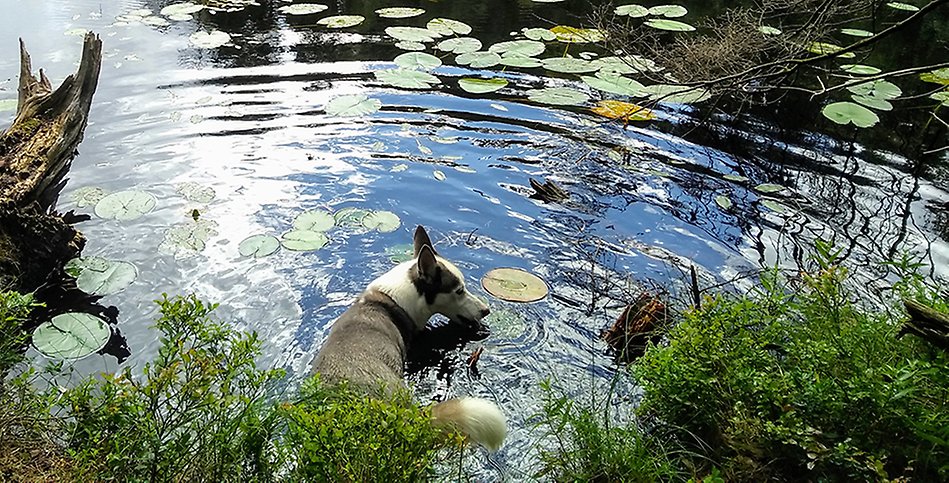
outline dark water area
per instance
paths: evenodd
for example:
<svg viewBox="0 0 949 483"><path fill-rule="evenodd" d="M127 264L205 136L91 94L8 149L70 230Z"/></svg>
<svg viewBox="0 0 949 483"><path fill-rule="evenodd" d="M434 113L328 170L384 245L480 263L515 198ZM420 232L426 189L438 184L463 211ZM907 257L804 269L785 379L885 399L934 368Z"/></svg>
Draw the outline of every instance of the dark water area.
<svg viewBox="0 0 949 483"><path fill-rule="evenodd" d="M918 109L880 116L894 128L860 132L832 127L819 115L819 104L788 102L745 114L738 122L706 106L660 105L656 120L623 127L588 111L595 100L617 97L588 88L577 77L533 68L473 68L453 63L453 56L427 48L445 63L432 71L441 81L429 89L401 89L377 81L373 72L390 68L401 51L383 29L392 26L422 26L436 16L465 21L485 47L519 37L522 27L582 26L591 7L587 2L480 1L335 2L316 15L289 16L277 10L288 2L264 2L231 12L197 12L192 19L151 26L124 16L143 8L155 15L169 2L0 1L0 102L16 98L17 37L23 37L37 67L43 67L56 85L76 67L84 29L103 36L104 63L85 136L58 208L92 214L92 206L78 206L75 196L83 188L145 191L156 198L155 209L132 221L94 218L78 226L89 240L84 254L133 263L139 275L129 287L102 300L119 308L118 326L133 355L123 364L141 365L155 354L158 336L150 328L160 294L192 293L221 304L217 315L240 329L257 331L265 343L264 363L285 367L296 381L304 376L327 328L371 279L388 269L418 223L427 227L441 254L457 262L474 291L486 296L477 280L493 267L520 267L546 279L552 294L540 303L517 304L488 299L498 317L488 337L449 352L446 360L414 374L420 400L470 393L498 401L510 416L511 437L492 465L477 457L466 463L485 480L523 480L537 466L531 417L540 407L542 379L580 394L608 385L615 368L598 336L643 289L681 291L694 264L702 286L748 289L756 272L766 267L801 268L817 237L834 241L872 293L893 273L879 262L906 252L943 280L949 273L946 154L918 156ZM281 251L260 259L239 256L238 244L252 234L284 234L300 212L317 209L336 211L347 208L392 211L402 222L393 233L334 227L327 247L308 252ZM930 35L946 39L945 18L903 33L869 57L875 62L943 62L946 51ZM580 89L593 98L583 106L559 107L528 101L527 90L557 85ZM333 97L360 93L381 101L382 109L362 116L338 118L324 108ZM194 226L193 211L212 225L206 241L193 250L167 249L168 230ZM529 178L556 180L571 196L560 204L530 199ZM508 79L508 86L492 94L471 94L458 87L459 77L479 76ZM598 47L548 42L543 58L572 54L609 55ZM188 40L197 30L228 32L231 42L214 49L198 48ZM315 23L322 17L343 14L364 15L365 23L333 31ZM382 19L373 12L388 5L425 8L418 18ZM116 359L96 355L75 363L80 372L116 370ZM213 189L213 200L190 201L180 191L185 182ZM464 371L464 361L475 348L483 346L478 379ZM729 2L694 2L686 21ZM753 189L764 182L786 188L767 195ZM12 120L12 110L0 111L0 129ZM724 210L715 199L726 195L733 207Z"/></svg>

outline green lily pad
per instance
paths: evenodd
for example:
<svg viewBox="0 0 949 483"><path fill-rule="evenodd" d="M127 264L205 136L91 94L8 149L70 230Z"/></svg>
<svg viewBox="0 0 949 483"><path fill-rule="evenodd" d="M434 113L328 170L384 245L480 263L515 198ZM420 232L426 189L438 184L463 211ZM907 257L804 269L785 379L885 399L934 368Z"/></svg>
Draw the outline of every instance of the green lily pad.
<svg viewBox="0 0 949 483"><path fill-rule="evenodd" d="M436 44L436 49L457 54L462 54L476 52L481 49L482 45L481 41L475 38L469 37L458 37L444 40Z"/></svg>
<svg viewBox="0 0 949 483"><path fill-rule="evenodd" d="M109 260L99 257L92 256L88 257L77 257L70 260L64 265L64 271L71 276L75 278L78 278L82 271L87 270L106 271L110 264Z"/></svg>
<svg viewBox="0 0 949 483"><path fill-rule="evenodd" d="M413 51L422 51L426 49L425 45L419 42L409 41L400 41L393 44L398 48L402 50Z"/></svg>
<svg viewBox="0 0 949 483"><path fill-rule="evenodd" d="M582 73L593 72L599 70L599 66L590 61L576 58L562 57L557 57L553 58L542 59L544 68L555 72L568 73Z"/></svg>
<svg viewBox="0 0 949 483"><path fill-rule="evenodd" d="M176 225L170 228L165 232L164 237L158 248L159 252L181 258L195 255L204 250L208 241L211 236L217 235L216 227L217 223L211 220L201 219L191 223Z"/></svg>
<svg viewBox="0 0 949 483"><path fill-rule="evenodd" d="M479 94L494 92L508 85L508 81L506 79L498 78L485 79L475 78L463 78L459 80L459 86L468 93Z"/></svg>
<svg viewBox="0 0 949 483"><path fill-rule="evenodd" d="M902 90L896 85L888 81L882 80L875 80L847 87L847 90L856 95L884 99L894 99L902 95Z"/></svg>
<svg viewBox="0 0 949 483"><path fill-rule="evenodd" d="M857 37L870 37L874 35L873 32L861 29L843 28L839 30L842 34Z"/></svg>
<svg viewBox="0 0 949 483"><path fill-rule="evenodd" d="M328 237L323 233L304 230L293 230L283 234L281 242L286 249L294 251L308 251L320 249L329 243Z"/></svg>
<svg viewBox="0 0 949 483"><path fill-rule="evenodd" d="M808 51L814 54L822 55L829 54L834 54L844 49L842 47L834 44L823 42L812 42L807 48ZM838 55L839 58L854 58L855 54L851 52Z"/></svg>
<svg viewBox="0 0 949 483"><path fill-rule="evenodd" d="M675 20L663 19L649 19L642 24L660 30L681 32L692 31L696 31L695 27L689 24Z"/></svg>
<svg viewBox="0 0 949 483"><path fill-rule="evenodd" d="M111 337L111 329L102 319L86 313L72 312L58 315L36 327L32 335L32 344L34 348L48 358L60 360L77 360L97 352L103 348Z"/></svg>
<svg viewBox="0 0 949 483"><path fill-rule="evenodd" d="M789 211L788 207L776 201L769 199L760 199L760 204L775 212L780 213L785 213Z"/></svg>
<svg viewBox="0 0 949 483"><path fill-rule="evenodd" d="M867 107L882 111L891 111L893 106L889 101L883 98L875 97L869 97L858 95L851 95L852 99L856 102Z"/></svg>
<svg viewBox="0 0 949 483"><path fill-rule="evenodd" d="M225 32L217 30L214 30L209 32L199 31L190 35L189 39L192 45L199 48L213 49L224 45L231 41L231 36Z"/></svg>
<svg viewBox="0 0 949 483"><path fill-rule="evenodd" d="M503 300L515 302L533 302L544 298L548 292L547 284L539 277L523 270L514 268L498 268L490 271L481 279L482 287L492 295Z"/></svg>
<svg viewBox="0 0 949 483"><path fill-rule="evenodd" d="M331 16L320 19L315 23L334 29L346 28L356 26L362 24L365 20L365 16L355 15L338 15L336 16Z"/></svg>
<svg viewBox="0 0 949 483"><path fill-rule="evenodd" d="M376 79L384 83L397 87L412 89L427 89L441 82L438 78L430 73L399 68L379 71L374 72Z"/></svg>
<svg viewBox="0 0 949 483"><path fill-rule="evenodd" d="M552 41L557 39L556 35L548 29L544 28L525 28L521 31L527 39L538 41Z"/></svg>
<svg viewBox="0 0 949 483"><path fill-rule="evenodd" d="M929 96L930 98L940 102L944 106L949 106L949 91L946 90L934 93Z"/></svg>
<svg viewBox="0 0 949 483"><path fill-rule="evenodd" d="M949 67L939 69L929 72L920 74L919 77L922 81L945 85L949 85Z"/></svg>
<svg viewBox="0 0 949 483"><path fill-rule="evenodd" d="M711 97L711 93L707 90L696 88L691 88L687 86L666 84L656 84L644 87L644 89L651 99L661 102L680 104L690 104L705 101Z"/></svg>
<svg viewBox="0 0 949 483"><path fill-rule="evenodd" d="M636 81L617 74L601 71L594 76L581 76L581 79L587 84L596 89L616 94L634 97L647 95L645 88L642 84Z"/></svg>
<svg viewBox="0 0 949 483"><path fill-rule="evenodd" d="M723 178L727 180L739 183L745 182L749 180L749 178L740 175L726 174L727 175L723 175Z"/></svg>
<svg viewBox="0 0 949 483"><path fill-rule="evenodd" d="M473 68L488 68L496 65L501 62L501 58L498 54L491 52L480 51L467 53L456 56L455 62L460 65L467 65Z"/></svg>
<svg viewBox="0 0 949 483"><path fill-rule="evenodd" d="M398 55L393 61L400 67L404 69L417 70L431 70L442 65L442 60L433 55L422 52L409 52Z"/></svg>
<svg viewBox="0 0 949 483"><path fill-rule="evenodd" d="M204 9L204 5L200 5L190 2L185 2L181 3L177 3L165 6L160 10L160 14L165 16L188 15L195 13Z"/></svg>
<svg viewBox="0 0 949 483"><path fill-rule="evenodd" d="M401 220L396 214L389 211L372 211L363 218L362 221L363 226L371 230L376 230L382 233L394 232L401 224Z"/></svg>
<svg viewBox="0 0 949 483"><path fill-rule="evenodd" d="M758 26L758 31L766 35L780 35L783 33L780 29L770 26L763 26Z"/></svg>
<svg viewBox="0 0 949 483"><path fill-rule="evenodd" d="M543 64L541 60L534 57L523 57L511 56L509 57L501 57L500 64L502 65L521 68L533 68L542 66Z"/></svg>
<svg viewBox="0 0 949 483"><path fill-rule="evenodd" d="M882 72L879 68L871 66L859 64L844 64L839 67L846 72L853 74L864 75L873 75Z"/></svg>
<svg viewBox="0 0 949 483"><path fill-rule="evenodd" d="M496 53L504 57L534 57L544 52L546 47L543 42L531 40L516 40L512 41L506 41L497 43L489 47L488 51Z"/></svg>
<svg viewBox="0 0 949 483"><path fill-rule="evenodd" d="M76 205L76 206L80 208L88 206L93 206L105 196L105 192L101 187L86 186L77 189L76 191L72 193L72 198Z"/></svg>
<svg viewBox="0 0 949 483"><path fill-rule="evenodd" d="M328 231L335 226L336 222L334 217L330 212L323 210L309 210L302 213L295 218L292 225L295 230L302 230L320 232Z"/></svg>
<svg viewBox="0 0 949 483"><path fill-rule="evenodd" d="M378 111L382 105L382 101L359 94L353 94L335 97L328 102L324 108L327 114L336 116L347 117L367 115Z"/></svg>
<svg viewBox="0 0 949 483"><path fill-rule="evenodd" d="M530 100L536 102L553 105L581 105L589 100L589 95L575 89L563 87L555 87L553 88L546 88L529 90L526 92Z"/></svg>
<svg viewBox="0 0 949 483"><path fill-rule="evenodd" d="M402 41L428 43L434 41L436 37L440 36L437 33L427 29L416 27L395 26L386 28L385 33L391 37Z"/></svg>
<svg viewBox="0 0 949 483"><path fill-rule="evenodd" d="M727 196L723 195L717 195L715 199L716 204L724 210L728 210L732 208L733 205L731 200Z"/></svg>
<svg viewBox="0 0 949 483"><path fill-rule="evenodd" d="M885 4L891 8L899 10L914 12L919 10L919 7L914 5L900 2L890 2Z"/></svg>
<svg viewBox="0 0 949 483"><path fill-rule="evenodd" d="M199 203L210 203L216 196L214 189L194 182L185 182L177 185L176 192L185 197L187 200Z"/></svg>
<svg viewBox="0 0 949 483"><path fill-rule="evenodd" d="M648 14L656 16L661 16L669 18L674 18L681 17L687 14L687 9L680 5L660 5L651 7L648 10Z"/></svg>
<svg viewBox="0 0 949 483"><path fill-rule="evenodd" d="M406 7L389 7L375 10L375 12L379 17L396 19L417 17L425 13L425 10L420 8Z"/></svg>
<svg viewBox="0 0 949 483"><path fill-rule="evenodd" d="M785 187L780 185L768 183L763 183L754 187L755 190L764 193L776 193L782 191L786 189Z"/></svg>
<svg viewBox="0 0 949 483"><path fill-rule="evenodd" d="M605 34L600 30L594 29L581 28L559 25L550 29L558 41L566 43L595 43L605 41Z"/></svg>
<svg viewBox="0 0 949 483"><path fill-rule="evenodd" d="M328 9L326 5L311 3L298 3L296 4L283 6L278 8L277 10L288 15L308 15L322 12Z"/></svg>
<svg viewBox="0 0 949 483"><path fill-rule="evenodd" d="M392 263L397 264L414 259L414 248L412 244L401 244L392 246L386 248L384 252L389 258Z"/></svg>
<svg viewBox="0 0 949 483"><path fill-rule="evenodd" d="M370 211L364 209L353 207L348 207L339 210L333 215L337 226L344 228L353 228L362 227L362 219L369 215Z"/></svg>
<svg viewBox="0 0 949 483"><path fill-rule="evenodd" d="M138 218L151 211L155 206L157 202L156 198L152 195L146 192L138 190L127 190L110 194L104 197L97 202L94 210L96 215L105 219L113 219L121 221L126 221Z"/></svg>
<svg viewBox="0 0 949 483"><path fill-rule="evenodd" d="M648 8L640 5L634 4L625 5L617 6L614 11L615 14L621 16L628 16L634 18L639 18L647 16L650 13Z"/></svg>
<svg viewBox="0 0 949 483"><path fill-rule="evenodd" d="M435 18L426 23L426 28L431 31L436 32L444 36L457 35L467 35L473 30L468 24L456 20L445 18Z"/></svg>
<svg viewBox="0 0 949 483"><path fill-rule="evenodd" d="M278 250L280 246L280 242L275 236L259 234L250 236L241 241L238 247L239 254L245 257L252 256L255 258L261 258L272 254Z"/></svg>
<svg viewBox="0 0 949 483"><path fill-rule="evenodd" d="M122 291L136 279L138 274L137 269L133 264L127 262L106 260L103 266L100 259L93 262L86 262L80 265L76 279L77 287L88 294L97 295L108 295Z"/></svg>

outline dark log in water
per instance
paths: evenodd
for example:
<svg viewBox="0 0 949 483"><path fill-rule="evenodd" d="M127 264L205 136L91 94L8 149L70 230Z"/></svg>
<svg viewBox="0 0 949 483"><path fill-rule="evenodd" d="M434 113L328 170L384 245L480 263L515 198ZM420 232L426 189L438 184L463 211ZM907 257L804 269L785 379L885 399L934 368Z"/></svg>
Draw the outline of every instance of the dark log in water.
<svg viewBox="0 0 949 483"><path fill-rule="evenodd" d="M949 351L949 316L945 315L919 303L911 300L903 300L904 304L909 315L910 319L904 322L904 325L900 331L900 336L910 333L930 342L934 345L943 349Z"/></svg>

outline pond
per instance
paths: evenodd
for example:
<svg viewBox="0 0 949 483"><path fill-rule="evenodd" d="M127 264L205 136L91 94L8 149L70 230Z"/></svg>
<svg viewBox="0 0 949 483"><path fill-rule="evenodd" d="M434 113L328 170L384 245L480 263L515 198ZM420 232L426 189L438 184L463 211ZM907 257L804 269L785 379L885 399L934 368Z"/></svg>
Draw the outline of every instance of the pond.
<svg viewBox="0 0 949 483"><path fill-rule="evenodd" d="M293 378L303 378L327 328L368 282L402 256L416 225L425 225L441 253L466 271L468 285L485 298L478 281L492 267L519 267L543 277L552 291L538 303L514 304L492 298L491 336L449 352L443 361L414 375L419 399L469 393L497 401L510 416L511 438L490 465L481 458L471 463L485 479L522 479L536 463L531 415L540 408L542 379L579 394L608 383L616 368L598 336L642 290L682 290L694 265L701 286L747 287L762 267L799 267L817 237L834 240L869 282L889 275L878 261L907 252L945 277L949 260L943 205L949 197L943 186L918 174L913 161L892 150L814 132L814 117L790 137L767 119L751 119L725 143L713 128L702 137L692 132L697 107L664 103L654 108L655 120L624 125L590 112L598 100L624 98L592 88L577 76L543 68L497 65L489 55L463 64L448 49L466 50L471 40L432 48L450 37L472 37L485 49L501 41L525 39L525 29L583 25L592 6L582 1L340 1L303 15L285 2L221 0L222 10L158 14L169 3L153 1L2 1L5 14L0 21L0 104L15 98L19 36L56 85L78 62L82 32L90 29L103 37L104 63L85 136L58 207L94 215L78 227L89 238L84 254L133 264L135 280L101 302L119 308L118 326L131 354L122 364L140 364L154 355L158 341L151 326L160 294L193 293L220 304L218 317L265 340L265 363L287 368ZM315 209L337 214L324 247L306 252L283 248L260 258L241 255L240 242L255 234L281 237L301 214ZM571 44L542 39L540 58L598 59L612 55L592 43ZM101 196L131 190L144 197L144 210L123 216L93 207ZM442 39L412 39L418 30L406 30L393 39L390 27L424 27L436 17L457 20ZM566 200L547 203L531 198L530 179L555 182L570 194ZM364 228L361 210L393 213L400 221L395 230ZM94 356L75 363L82 372L113 370L120 364L114 356ZM394 70L403 48L418 48L437 57L402 57L399 63L420 64L427 75ZM335 15L362 15L357 25L333 29L317 21ZM479 378L464 371L465 359L480 346ZM560 96L580 96L577 102L543 99L544 88L566 88ZM376 9L397 6L419 8L422 13L396 11L383 18ZM334 98L359 112L333 113ZM458 84L462 78L500 79L486 83ZM0 128L12 121L10 108L2 108Z"/></svg>

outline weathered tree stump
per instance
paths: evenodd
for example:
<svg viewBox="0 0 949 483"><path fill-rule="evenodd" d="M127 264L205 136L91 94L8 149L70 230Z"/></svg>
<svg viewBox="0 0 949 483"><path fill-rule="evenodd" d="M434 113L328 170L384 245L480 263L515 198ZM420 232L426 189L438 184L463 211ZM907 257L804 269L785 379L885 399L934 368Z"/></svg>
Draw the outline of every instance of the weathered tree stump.
<svg viewBox="0 0 949 483"><path fill-rule="evenodd" d="M900 337L908 333L915 335L945 350L949 351L949 315L943 314L912 300L904 299L904 304L910 319L905 322L899 333Z"/></svg>
<svg viewBox="0 0 949 483"><path fill-rule="evenodd" d="M85 242L84 237L70 225L75 219L70 212L65 217L54 212L54 205L65 182L65 178L83 136L93 95L96 89L101 65L101 40L90 32L85 36L81 60L76 74L68 76L55 92L41 68L38 77L33 76L30 55L20 40L20 70L18 103L15 120L9 128L0 134L0 290L33 291L60 278L64 262L79 254Z"/></svg>

